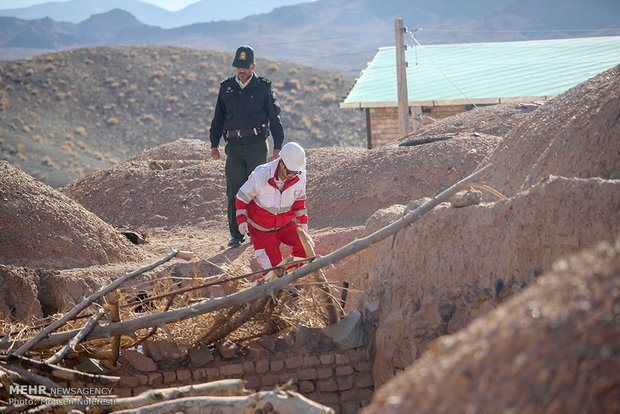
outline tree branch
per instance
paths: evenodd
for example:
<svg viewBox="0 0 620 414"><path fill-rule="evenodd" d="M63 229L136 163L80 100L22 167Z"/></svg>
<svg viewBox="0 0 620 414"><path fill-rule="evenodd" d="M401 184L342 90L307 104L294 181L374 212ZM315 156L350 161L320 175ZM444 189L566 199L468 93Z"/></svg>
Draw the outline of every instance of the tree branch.
<svg viewBox="0 0 620 414"><path fill-rule="evenodd" d="M62 349L55 353L52 357L48 358L45 362L48 364L56 364L61 361L71 352L75 352L75 347L85 338L95 325L100 317L104 312L104 308L99 308L91 318L79 332L72 338L70 342L65 345Z"/></svg>
<svg viewBox="0 0 620 414"><path fill-rule="evenodd" d="M159 260L151 264L141 268L135 271L124 275L102 289L92 294L59 319L40 331L37 335L24 343L14 354L18 355L22 355L33 347L45 337L58 328L62 326L76 315L82 310L104 295L113 290L128 280L136 276L152 269L166 262L178 254L178 250L172 250L170 254Z"/></svg>
<svg viewBox="0 0 620 414"><path fill-rule="evenodd" d="M183 398L175 399L137 408L119 411L115 411L116 414L138 413L143 414L161 414L175 412L187 412L191 409L201 409L207 412L216 412L222 414L231 414L265 412L276 412L282 414L334 414L334 410L330 408L314 402L298 393L289 391L264 391L246 396L214 397L210 396Z"/></svg>
<svg viewBox="0 0 620 414"><path fill-rule="evenodd" d="M106 385L115 385L120 379L120 377L94 374L87 373L70 369L20 356L9 354L9 355L0 355L0 361L5 361L14 365L39 372L44 374L48 374L54 377L66 380L77 380L82 382Z"/></svg>

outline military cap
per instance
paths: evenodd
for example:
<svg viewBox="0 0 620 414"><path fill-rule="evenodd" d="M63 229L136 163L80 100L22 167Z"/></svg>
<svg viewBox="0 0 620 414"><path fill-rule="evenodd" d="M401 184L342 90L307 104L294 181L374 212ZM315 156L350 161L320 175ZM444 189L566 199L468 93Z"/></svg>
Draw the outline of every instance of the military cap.
<svg viewBox="0 0 620 414"><path fill-rule="evenodd" d="M250 69L254 63L254 52L253 48L247 45L239 47L236 51L235 56L232 66L241 68Z"/></svg>

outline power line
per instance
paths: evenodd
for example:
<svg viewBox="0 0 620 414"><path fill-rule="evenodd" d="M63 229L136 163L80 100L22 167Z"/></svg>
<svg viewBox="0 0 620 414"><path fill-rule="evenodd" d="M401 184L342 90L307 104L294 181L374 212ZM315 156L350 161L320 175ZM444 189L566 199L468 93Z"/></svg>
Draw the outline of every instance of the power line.
<svg viewBox="0 0 620 414"><path fill-rule="evenodd" d="M420 48L426 56L431 62L447 81L459 91L473 106L473 107L477 108L476 104L458 87L455 83L451 81L443 71L427 53L423 46L419 42L409 30L405 29L405 30L413 40ZM415 29L414 32L418 30L419 29Z"/></svg>
<svg viewBox="0 0 620 414"><path fill-rule="evenodd" d="M483 30L461 29L431 29L424 29L425 32L466 33L525 33L529 34L536 33L590 33L595 32L599 33L604 32L620 32L620 28L594 29L566 29L530 30ZM273 46L278 46L290 44L313 43L337 39L344 39L357 38L380 34L389 35L394 34L391 29L374 31L348 32L351 34L340 34L332 36L308 38L300 40L282 41L281 40L264 43L257 39L256 45L264 47Z"/></svg>
<svg viewBox="0 0 620 414"><path fill-rule="evenodd" d="M608 28L602 29L558 29L536 30L483 30L461 29L423 29L427 32L442 32L465 33L578 33L601 32L620 32L620 28Z"/></svg>
<svg viewBox="0 0 620 414"><path fill-rule="evenodd" d="M295 59L295 62L313 61L323 59L335 57L346 56L359 55L368 54L372 53L372 51L364 50L360 51L347 53L341 53L329 55L323 55L301 59Z"/></svg>

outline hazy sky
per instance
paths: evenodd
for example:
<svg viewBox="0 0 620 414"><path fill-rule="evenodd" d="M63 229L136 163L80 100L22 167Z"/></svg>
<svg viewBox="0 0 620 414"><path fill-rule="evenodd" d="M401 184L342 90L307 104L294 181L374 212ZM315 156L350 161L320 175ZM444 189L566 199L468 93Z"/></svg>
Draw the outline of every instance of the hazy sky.
<svg viewBox="0 0 620 414"><path fill-rule="evenodd" d="M155 5L172 11L179 10L190 4L198 2L200 0L139 0L141 1ZM58 2L67 1L69 0L0 0L0 9L7 9L20 8L43 3L55 1ZM310 1L313 0L245 0L249 2L259 1L265 4L269 4L269 10L279 6L288 5ZM225 4L225 0L211 0L220 5Z"/></svg>

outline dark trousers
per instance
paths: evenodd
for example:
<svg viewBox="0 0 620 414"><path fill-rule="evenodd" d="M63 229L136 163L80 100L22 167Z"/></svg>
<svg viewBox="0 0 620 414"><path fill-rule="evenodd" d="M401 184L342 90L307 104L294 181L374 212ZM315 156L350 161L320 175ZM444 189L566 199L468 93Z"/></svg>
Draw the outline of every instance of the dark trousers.
<svg viewBox="0 0 620 414"><path fill-rule="evenodd" d="M268 150L267 139L266 140L247 144L241 144L237 143L233 144L228 143L225 148L225 152L227 156L225 165L226 185L227 187L226 192L228 204L227 212L228 216L229 230L232 237L241 237L236 220L236 207L235 196L241 187L255 168L260 165L266 163Z"/></svg>

